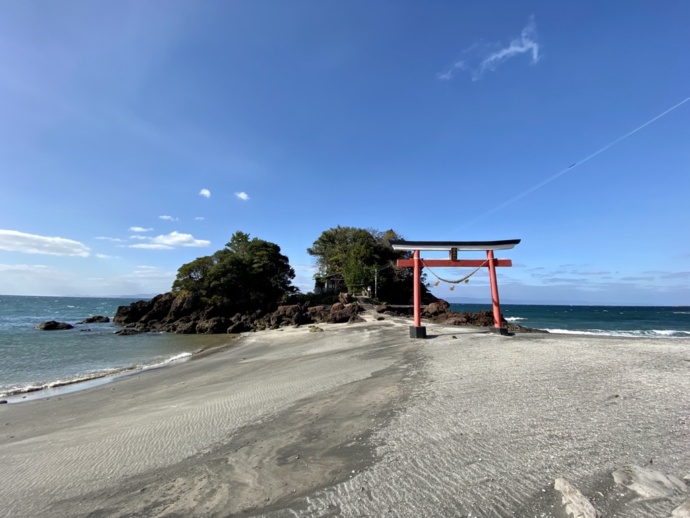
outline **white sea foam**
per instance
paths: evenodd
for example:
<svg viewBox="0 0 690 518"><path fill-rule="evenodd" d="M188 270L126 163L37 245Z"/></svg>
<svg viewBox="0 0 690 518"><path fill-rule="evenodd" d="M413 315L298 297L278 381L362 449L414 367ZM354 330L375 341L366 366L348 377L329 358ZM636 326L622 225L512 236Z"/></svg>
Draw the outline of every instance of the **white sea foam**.
<svg viewBox="0 0 690 518"><path fill-rule="evenodd" d="M147 365L143 367L145 369L161 367L169 364L188 360L193 354L188 352L184 352L153 364Z"/></svg>
<svg viewBox="0 0 690 518"><path fill-rule="evenodd" d="M505 317L505 320L510 322L521 321L527 320L527 318L519 317Z"/></svg>
<svg viewBox="0 0 690 518"><path fill-rule="evenodd" d="M46 397L57 394L56 389L62 394L92 387L96 383L104 383L117 376L137 371L163 367L170 364L185 361L191 358L192 353L184 352L155 363L143 365L135 365L123 368L104 369L73 377L60 379L46 383L29 383L22 385L0 387L0 398L16 398L26 399L30 394L32 399Z"/></svg>
<svg viewBox="0 0 690 518"><path fill-rule="evenodd" d="M553 329L545 329L550 333L597 336L629 337L632 338L685 338L690 337L690 332L677 330L650 330L646 331L640 330L627 331L621 330L601 330L597 329L583 330Z"/></svg>

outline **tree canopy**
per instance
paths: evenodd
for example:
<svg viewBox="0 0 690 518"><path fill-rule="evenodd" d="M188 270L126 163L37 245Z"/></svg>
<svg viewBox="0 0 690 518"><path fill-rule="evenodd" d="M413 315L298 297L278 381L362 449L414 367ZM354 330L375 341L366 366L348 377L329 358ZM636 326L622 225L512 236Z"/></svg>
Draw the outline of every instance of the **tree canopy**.
<svg viewBox="0 0 690 518"><path fill-rule="evenodd" d="M399 269L396 265L396 260L405 257L408 253L393 250L389 241L402 239L392 228L382 232L377 230L338 226L324 231L306 252L316 258L317 278L333 275L341 275L350 293L361 291L376 284L379 298L396 301L406 299L412 289L411 271L407 268Z"/></svg>
<svg viewBox="0 0 690 518"><path fill-rule="evenodd" d="M200 257L180 267L172 288L173 293L187 292L198 296L211 305L231 311L239 311L268 310L285 296L297 290L290 284L295 275L294 270L289 266L288 258L280 253L280 246L257 238L250 239L250 235L238 230L224 248L209 256Z"/></svg>

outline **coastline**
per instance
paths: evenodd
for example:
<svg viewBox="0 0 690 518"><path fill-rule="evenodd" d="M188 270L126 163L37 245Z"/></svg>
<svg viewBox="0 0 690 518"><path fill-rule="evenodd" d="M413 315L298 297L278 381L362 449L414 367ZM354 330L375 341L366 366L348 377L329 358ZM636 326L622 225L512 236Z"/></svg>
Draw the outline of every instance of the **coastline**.
<svg viewBox="0 0 690 518"><path fill-rule="evenodd" d="M429 340L409 339L406 319L387 318L380 322L369 318L366 323L319 325L323 332L310 333L308 327L251 333L228 348L165 368L131 374L112 383L53 398L0 406L0 477L0 516L203 516L254 515L355 516L389 514L400 516L459 516L564 515L561 495L552 488L556 477L566 477L610 516L666 516L688 496L679 491L664 498L641 499L612 484L611 472L622 466L643 464L678 478L690 474L690 423L687 415L690 399L690 339L653 340L547 334L499 337L478 329L429 325Z"/></svg>
<svg viewBox="0 0 690 518"><path fill-rule="evenodd" d="M184 338L190 341L190 352L178 353L164 359L153 359L148 363L135 364L124 367L117 367L78 375L73 378L59 379L48 382L27 383L12 390L0 392L0 401L10 404L22 403L27 401L61 396L69 393L87 390L100 385L109 383L128 376L151 370L169 367L184 361L190 361L225 349L233 346L238 337L231 335L184 335Z"/></svg>

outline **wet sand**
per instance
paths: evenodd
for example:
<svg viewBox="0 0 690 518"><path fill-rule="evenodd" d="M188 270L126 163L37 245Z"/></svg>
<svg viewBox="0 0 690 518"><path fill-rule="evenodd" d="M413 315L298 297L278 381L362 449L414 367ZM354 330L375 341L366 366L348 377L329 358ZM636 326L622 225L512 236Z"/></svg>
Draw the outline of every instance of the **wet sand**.
<svg viewBox="0 0 690 518"><path fill-rule="evenodd" d="M319 326L324 332L310 332L308 327L248 334L229 349L175 366L138 374L81 392L0 407L0 516L445 516L568 516L562 487L574 487L593 509L607 516L670 516L690 497L684 477L690 476L690 340L638 340L551 335L496 336L479 329L428 326L429 340L410 340L406 320L389 318L379 322L370 317L366 323ZM615 482L614 471L657 479L658 491L645 493L620 474ZM571 485L555 484L559 477Z"/></svg>

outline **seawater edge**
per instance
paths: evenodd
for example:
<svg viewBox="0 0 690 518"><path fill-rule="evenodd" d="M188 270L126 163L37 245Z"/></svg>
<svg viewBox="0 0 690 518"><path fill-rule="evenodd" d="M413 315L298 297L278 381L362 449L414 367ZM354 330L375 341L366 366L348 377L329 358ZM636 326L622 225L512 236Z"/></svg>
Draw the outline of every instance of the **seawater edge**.
<svg viewBox="0 0 690 518"><path fill-rule="evenodd" d="M195 360L215 354L237 345L242 335L233 336L227 335L186 335L192 340L199 338L212 342L196 349L192 352L183 352L157 362L137 365L88 374L71 379L59 380L42 384L33 384L0 394L0 400L10 404L14 404L62 396L67 394L85 390L104 385L136 375L165 368L171 368L181 363Z"/></svg>

